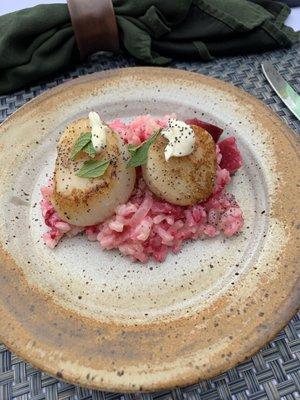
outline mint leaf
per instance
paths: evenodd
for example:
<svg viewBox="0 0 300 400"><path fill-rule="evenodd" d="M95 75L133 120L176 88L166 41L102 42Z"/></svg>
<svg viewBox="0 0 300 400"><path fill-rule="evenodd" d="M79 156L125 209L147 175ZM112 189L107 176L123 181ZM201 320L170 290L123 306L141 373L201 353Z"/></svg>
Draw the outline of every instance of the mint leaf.
<svg viewBox="0 0 300 400"><path fill-rule="evenodd" d="M96 151L92 143L92 141L88 142L82 150L86 153L91 157L95 157L96 153Z"/></svg>
<svg viewBox="0 0 300 400"><path fill-rule="evenodd" d="M92 136L91 132L88 132L81 134L74 144L71 150L70 158L73 160L74 160L76 156L91 140L91 136Z"/></svg>
<svg viewBox="0 0 300 400"><path fill-rule="evenodd" d="M127 164L127 168L131 168L135 167L140 166L146 163L149 149L152 144L153 143L160 132L160 130L154 133L149 139L138 146L128 146L128 149L131 155L131 158Z"/></svg>
<svg viewBox="0 0 300 400"><path fill-rule="evenodd" d="M131 155L133 155L136 151L136 150L142 146L142 144L136 146L131 144L128 145L128 150Z"/></svg>
<svg viewBox="0 0 300 400"><path fill-rule="evenodd" d="M106 171L110 163L110 161L100 160L87 160L89 161L85 161L81 168L76 174L77 176L85 178L96 178L102 176Z"/></svg>

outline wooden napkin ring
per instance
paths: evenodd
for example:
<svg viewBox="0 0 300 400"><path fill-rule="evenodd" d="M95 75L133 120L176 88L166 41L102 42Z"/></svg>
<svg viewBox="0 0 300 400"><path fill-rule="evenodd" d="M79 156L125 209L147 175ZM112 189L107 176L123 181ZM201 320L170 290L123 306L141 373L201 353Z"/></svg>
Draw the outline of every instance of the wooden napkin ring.
<svg viewBox="0 0 300 400"><path fill-rule="evenodd" d="M68 7L75 36L79 50L81 59L85 59L87 56L100 50L116 52L119 48L118 30L112 2L112 0L68 0Z"/></svg>

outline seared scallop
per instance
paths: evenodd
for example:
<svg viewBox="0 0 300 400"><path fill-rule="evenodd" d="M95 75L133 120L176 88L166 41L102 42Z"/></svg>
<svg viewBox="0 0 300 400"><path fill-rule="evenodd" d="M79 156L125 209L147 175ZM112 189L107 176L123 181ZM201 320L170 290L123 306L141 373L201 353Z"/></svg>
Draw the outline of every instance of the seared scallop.
<svg viewBox="0 0 300 400"><path fill-rule="evenodd" d="M179 157L172 157L166 162L164 151L168 143L167 139L160 135L156 139L149 149L147 162L142 168L143 176L145 181L151 190L159 197L173 204L184 206L191 205L204 201L212 194L214 187L217 165L215 144L210 134L201 127L192 125L193 130L195 134L195 142L193 151L190 155Z"/></svg>
<svg viewBox="0 0 300 400"><path fill-rule="evenodd" d="M95 178L88 178L80 177L76 175L85 161L89 160L89 156L81 150L73 161L70 157L71 151L74 144L81 134L91 131L91 127L89 123L89 119L79 119L66 128L58 143L58 153L55 166L54 179L54 192L52 200L55 209L60 217L65 221L78 226L90 226L101 222L112 215L115 209L118 205L127 201L131 195L135 182L135 169L127 169L126 164L129 158L129 154L126 146L118 134L108 128L106 139L106 147L99 153L95 156L94 160L109 160L110 164L105 172L102 176Z"/></svg>

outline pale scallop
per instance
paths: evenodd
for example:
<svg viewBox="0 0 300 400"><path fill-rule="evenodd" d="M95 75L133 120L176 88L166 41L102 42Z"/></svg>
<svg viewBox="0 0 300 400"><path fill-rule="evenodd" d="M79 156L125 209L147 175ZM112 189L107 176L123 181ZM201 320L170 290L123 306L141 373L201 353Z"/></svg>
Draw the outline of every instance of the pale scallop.
<svg viewBox="0 0 300 400"><path fill-rule="evenodd" d="M83 152L79 153L75 160L70 160L70 153L73 146L78 137L83 133L90 131L89 119L82 118L67 126L58 143L58 153L55 166L54 179L54 192L52 200L56 211L63 220L77 226L90 226L101 222L112 215L118 205L127 201L131 195L135 182L135 169L126 169L126 164L129 158L129 154L127 150L126 146L118 134L111 130L107 133L107 139L106 148L96 155L94 159L105 160L110 160L111 162L107 170L101 177L90 179L76 176L76 173L85 161L89 159L89 156Z"/></svg>
<svg viewBox="0 0 300 400"><path fill-rule="evenodd" d="M173 204L184 206L195 204L206 200L211 194L213 190L215 181L217 161L215 144L210 134L202 128L194 125L192 127L195 133L196 139L193 152L190 155L181 157L172 157L167 161L165 160L164 151L168 141L163 137L159 135L149 150L147 162L142 168L143 176L149 188L159 197Z"/></svg>

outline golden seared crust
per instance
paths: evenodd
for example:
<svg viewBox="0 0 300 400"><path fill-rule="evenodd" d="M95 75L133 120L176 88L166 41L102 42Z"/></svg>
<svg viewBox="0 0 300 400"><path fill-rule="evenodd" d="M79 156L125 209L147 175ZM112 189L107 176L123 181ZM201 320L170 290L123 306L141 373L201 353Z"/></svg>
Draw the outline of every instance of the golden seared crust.
<svg viewBox="0 0 300 400"><path fill-rule="evenodd" d="M159 135L149 150L147 163L143 168L143 176L150 189L158 196L174 204L185 206L195 204L204 201L210 196L213 191L215 182L217 162L215 144L210 134L202 128L192 125L196 138L194 150L190 155L182 157L172 157L167 161L165 160L164 151L168 141L163 136Z"/></svg>
<svg viewBox="0 0 300 400"><path fill-rule="evenodd" d="M88 160L89 156L83 152L79 153L75 160L70 159L71 150L78 137L83 133L88 132L90 128L88 119L81 119L76 121L67 127L60 140L58 146L58 155L56 160L54 176L54 192L52 200L57 212L62 219L75 225L82 226L92 225L100 222L112 215L117 205L127 201L130 196L134 186L135 180L135 169L126 169L126 163L129 157L126 146L122 141L117 133L110 131L107 136L107 141L106 148L96 155L94 159L110 160L110 164L105 173L100 178L87 179L76 176L84 161Z"/></svg>

